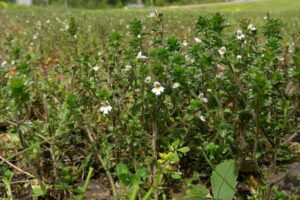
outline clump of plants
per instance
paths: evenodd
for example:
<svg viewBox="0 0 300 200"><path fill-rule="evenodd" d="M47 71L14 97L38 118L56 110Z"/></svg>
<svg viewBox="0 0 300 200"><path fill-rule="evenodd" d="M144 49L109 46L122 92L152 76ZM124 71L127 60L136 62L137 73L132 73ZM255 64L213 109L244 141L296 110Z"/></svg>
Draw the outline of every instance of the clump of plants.
<svg viewBox="0 0 300 200"><path fill-rule="evenodd" d="M181 194L177 199L216 199L229 200L237 197L241 199L273 199L279 196L286 198L297 194L286 194L275 186L280 179L274 179L281 163L294 161L297 153L290 146L299 132L300 50L295 39L293 45L283 46L280 20L267 16L261 31L248 19L241 20L239 29L232 33L225 30L230 26L219 12L210 16L200 16L195 24L194 37L187 41L180 41L174 36L164 34L163 14L157 11L150 12L151 30L146 30L142 21L134 18L129 25L130 35L126 36L113 32L102 49L82 47L83 38L75 17L71 18L66 30L68 31L66 60L59 60L49 57L45 60L44 52L30 53L22 51L23 44L16 38L8 37L6 41L5 54L1 59L0 78L1 177L3 184L0 194L11 199L19 195L60 199L87 198L86 194L94 180L103 179L111 199L169 199Z"/></svg>

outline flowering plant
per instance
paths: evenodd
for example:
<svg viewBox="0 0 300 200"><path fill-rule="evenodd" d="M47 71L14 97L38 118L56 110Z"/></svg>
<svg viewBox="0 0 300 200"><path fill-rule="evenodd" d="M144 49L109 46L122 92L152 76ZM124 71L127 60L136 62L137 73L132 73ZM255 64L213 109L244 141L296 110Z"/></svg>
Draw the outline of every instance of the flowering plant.
<svg viewBox="0 0 300 200"><path fill-rule="evenodd" d="M124 195L124 191L130 192L132 198L157 199L167 198L174 185L183 190L193 186L184 183L196 172L203 172L207 175L197 181L204 182L214 165L226 159L234 159L240 173L248 172L260 174L264 182L265 191L260 195L265 199L271 199L274 183L271 177L276 173L277 161L287 154L292 158L292 151L288 147L291 138L299 129L300 50L298 46L286 46L291 51L285 51L281 41L280 21L267 16L262 32L248 20L242 20L239 29L233 33L225 31L228 26L224 17L218 13L211 16L200 16L196 22L194 37L182 42L177 37L164 35L164 23L162 13L155 11L150 14L147 20L151 20L151 30L147 30L141 20L135 18L130 24L128 38L114 31L104 46L96 51L94 47L85 46L83 32L73 17L66 26L66 43L65 60L50 59L42 65L36 55L22 52L22 46L17 39L8 38L6 44L6 54L0 68L0 112L2 116L0 122L11 139L3 145L8 149L13 145L14 150L5 151L5 156L0 163L7 163L1 170L11 170L11 160L24 163L21 172L34 178L34 187L38 194L56 198L83 196L87 189L87 184L79 190L77 186L82 182L89 183L93 176L95 180L99 174L104 174L109 182L111 195L117 198ZM247 195L257 195L258 187ZM120 180L123 190L118 189L116 182ZM43 58L43 50L39 56Z"/></svg>

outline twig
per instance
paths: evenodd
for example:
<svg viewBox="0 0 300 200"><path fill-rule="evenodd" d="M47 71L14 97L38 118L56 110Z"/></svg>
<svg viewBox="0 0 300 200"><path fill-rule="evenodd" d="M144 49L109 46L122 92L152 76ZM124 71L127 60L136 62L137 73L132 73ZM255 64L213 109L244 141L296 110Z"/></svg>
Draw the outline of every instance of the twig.
<svg viewBox="0 0 300 200"><path fill-rule="evenodd" d="M283 145L285 145L292 141L292 140L300 134L300 130L298 130L288 138L287 137L287 141L286 139L282 144Z"/></svg>
<svg viewBox="0 0 300 200"><path fill-rule="evenodd" d="M36 177L34 175L30 174L30 173L23 170L10 162L1 156L0 155L0 159L6 163L10 166L19 171L33 178Z"/></svg>

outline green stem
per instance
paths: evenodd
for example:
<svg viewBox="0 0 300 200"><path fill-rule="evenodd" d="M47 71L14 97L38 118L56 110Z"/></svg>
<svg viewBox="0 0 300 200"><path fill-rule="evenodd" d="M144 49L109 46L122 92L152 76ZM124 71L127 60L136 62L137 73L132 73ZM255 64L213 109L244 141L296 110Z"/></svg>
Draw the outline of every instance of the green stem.
<svg viewBox="0 0 300 200"><path fill-rule="evenodd" d="M93 170L95 170L91 167L90 166L87 177L84 183L82 190L82 192L79 197L78 200L83 200L84 198L84 194L86 193L88 186L90 182L90 180L92 176Z"/></svg>
<svg viewBox="0 0 300 200"><path fill-rule="evenodd" d="M112 175L109 170L106 166L104 161L103 160L102 155L101 157L100 153L96 153L96 155L99 161L102 166L109 181L114 198L115 197L117 197L117 193L116 189ZM85 129L89 139L92 144L94 149L95 149L95 152L99 152L98 147L97 149L96 143L93 137L92 136L91 130L90 130L88 126L85 126Z"/></svg>

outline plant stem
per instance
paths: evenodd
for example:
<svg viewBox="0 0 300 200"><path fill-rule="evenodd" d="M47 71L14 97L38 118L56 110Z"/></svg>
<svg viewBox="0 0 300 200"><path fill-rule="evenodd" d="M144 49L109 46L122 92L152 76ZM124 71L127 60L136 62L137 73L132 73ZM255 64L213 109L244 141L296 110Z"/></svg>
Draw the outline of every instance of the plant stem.
<svg viewBox="0 0 300 200"><path fill-rule="evenodd" d="M157 160L157 124L156 109L155 109L153 114L152 117L152 149L154 163ZM156 163L153 164L152 172L153 180L153 182L156 176ZM158 195L157 190L155 187L154 194L154 200L156 200L158 199Z"/></svg>
<svg viewBox="0 0 300 200"><path fill-rule="evenodd" d="M92 144L94 149L95 149L95 152L98 159L103 168L110 183L111 189L114 197L117 197L117 194L116 189L112 175L106 166L100 153L96 153L97 152L99 152L98 147L97 149L96 143L93 137L92 138L92 134L90 129L86 124L85 129L89 139Z"/></svg>
<svg viewBox="0 0 300 200"><path fill-rule="evenodd" d="M258 164L257 157L256 157L258 145L259 135L259 125L260 127L259 120L259 111L260 113L259 104L259 98L257 98L256 101L256 114L255 112L256 116L255 122L256 124L255 139L254 143L253 150L252 158L256 167L257 168L258 168Z"/></svg>
<svg viewBox="0 0 300 200"><path fill-rule="evenodd" d="M84 198L84 194L86 193L88 186L90 182L91 176L92 178L93 168L91 167L90 166L87 177L84 183L82 190L82 192L79 197L78 200L83 200Z"/></svg>
<svg viewBox="0 0 300 200"><path fill-rule="evenodd" d="M50 153L52 161L52 165L53 171L55 178L56 181L58 177L57 178L57 174L58 176L56 166L57 166L56 161L54 146L55 141L54 143L55 138L51 139L50 146ZM53 136L52 131L51 125L50 122L50 117L48 107L48 103L46 94L44 94L43 97L43 101L46 118L46 122L48 123L48 133L51 138L52 136Z"/></svg>

